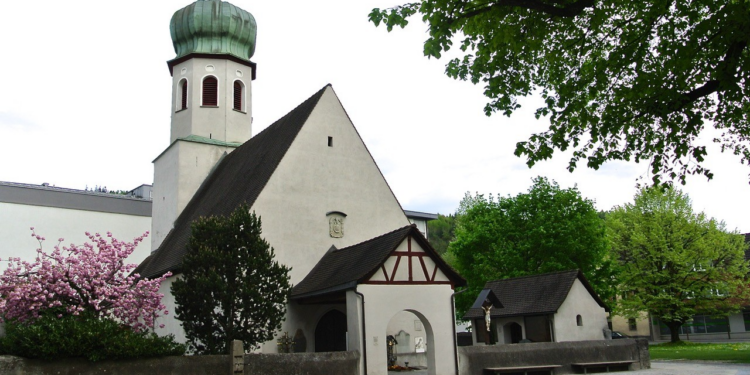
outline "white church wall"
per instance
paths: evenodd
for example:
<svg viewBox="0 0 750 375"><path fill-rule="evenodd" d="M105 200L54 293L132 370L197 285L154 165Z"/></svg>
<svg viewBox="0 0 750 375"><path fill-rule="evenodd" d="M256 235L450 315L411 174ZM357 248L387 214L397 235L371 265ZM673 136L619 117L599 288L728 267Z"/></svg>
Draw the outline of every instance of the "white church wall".
<svg viewBox="0 0 750 375"><path fill-rule="evenodd" d="M194 194L225 152L231 152L235 148L187 141L176 141L153 162L155 169L153 191L153 226L151 242L151 249L157 249L172 228L175 220L192 198Z"/></svg>
<svg viewBox="0 0 750 375"><path fill-rule="evenodd" d="M604 340L603 329L608 329L606 312L594 299L588 291L580 281L576 279L573 284L567 297L558 310L554 317L555 337L555 341L560 342L571 341L594 340ZM581 327L577 325L577 315L581 316L582 323Z"/></svg>
<svg viewBox="0 0 750 375"><path fill-rule="evenodd" d="M57 243L59 238L65 238L64 245L72 243L79 245L90 240L86 237L85 232L105 234L110 231L116 239L131 242L135 238L150 230L151 224L151 218L146 216L140 216L106 212L101 212L24 204L17 204L0 202L0 237L4 239L0 243L0 259L5 260L9 257L18 257L31 262L36 256L36 250L40 245L31 235L30 227L34 227L37 234L46 238L43 244L43 250L50 252ZM137 264L147 257L150 252L150 243L148 238L138 245L127 261Z"/></svg>
<svg viewBox="0 0 750 375"><path fill-rule="evenodd" d="M409 311L415 313L422 321L425 334L428 363L432 360L434 364L428 368L428 374L443 375L455 375L455 364L454 339L452 327L453 321L450 305L453 291L449 285L358 285L357 289L366 296L365 308L367 353L367 367L369 375L387 375L386 340L388 326L392 319L403 311Z"/></svg>
<svg viewBox="0 0 750 375"><path fill-rule="evenodd" d="M178 275L167 278L160 286L159 293L163 294L162 303L166 306L166 310L170 313L157 318L156 322L154 332L161 336L169 334L173 334L177 342L182 343L186 343L186 337L180 321L175 318L175 299L170 290L173 282L177 280L180 276ZM160 325L164 325L164 327L159 327Z"/></svg>
<svg viewBox="0 0 750 375"><path fill-rule="evenodd" d="M339 102L332 89L328 87L258 198L252 208L262 219L263 235L275 249L277 261L292 267L291 283L299 283L332 245L341 248L367 240L409 224L400 206ZM331 211L340 211L347 215L344 222L344 235L340 238L331 238L327 213ZM332 137L332 147L328 147L328 137Z"/></svg>

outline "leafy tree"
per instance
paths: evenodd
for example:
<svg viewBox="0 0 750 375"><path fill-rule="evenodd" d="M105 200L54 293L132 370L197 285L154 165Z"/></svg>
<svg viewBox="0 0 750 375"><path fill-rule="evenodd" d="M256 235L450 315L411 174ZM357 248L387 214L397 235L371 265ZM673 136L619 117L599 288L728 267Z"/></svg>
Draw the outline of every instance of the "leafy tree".
<svg viewBox="0 0 750 375"><path fill-rule="evenodd" d="M625 297L619 300L619 311L627 317L637 317L640 311L649 311L670 329L672 342L679 342L679 328L697 313L711 315L727 315L748 302L747 263L743 254L747 248L742 235L726 232L725 223L706 218L704 213L694 214L689 197L678 190L650 188L638 192L633 202L613 209L607 216L606 223L611 240L613 253L620 263L619 282L620 292Z"/></svg>
<svg viewBox="0 0 750 375"><path fill-rule="evenodd" d="M58 316L87 314L96 318L115 320L138 331L144 331L153 328L155 320L162 312L166 314L165 306L161 302L163 294L158 293L161 282L172 273L150 280L140 279L139 275L130 273L136 268L136 264L125 264L125 260L148 234L135 238L132 243L116 240L110 232L105 235L85 233L92 243L85 243L81 246L74 245L62 246L63 237L50 254L42 250L42 244L45 238L35 233L32 226L32 234L39 242L40 246L37 250L37 256L33 262L22 261L18 258L7 259L9 264L0 277L0 320L32 323L46 311L54 308Z"/></svg>
<svg viewBox="0 0 750 375"><path fill-rule="evenodd" d="M611 284L612 268L608 260L608 245L605 234L605 228L591 200L583 198L577 188L561 189L558 184L538 176L529 190L514 197L487 198L480 194L473 196L467 194L461 202L457 216L456 239L449 245L449 251L454 257L452 265L467 279L468 292L459 295L456 302L458 314L463 315L487 281L580 268L602 298L609 298L614 292Z"/></svg>
<svg viewBox="0 0 750 375"><path fill-rule="evenodd" d="M455 215L447 215L438 214L438 219L427 221L429 242L434 249L441 255L446 253L449 243L454 239L455 225Z"/></svg>
<svg viewBox="0 0 750 375"><path fill-rule="evenodd" d="M536 110L536 116L550 116L550 129L517 144L515 155L525 155L529 166L551 157L555 150L574 149L568 168L572 171L583 158L588 167L597 169L607 160L648 161L655 182L678 179L684 184L686 174L702 174L710 179L714 174L702 164L707 151L697 138L708 122L722 133L714 141L740 157L743 163L750 161L748 110L750 103L746 81L750 72L750 54L747 49L750 36L750 2L733 0L700 0L687 2L660 0L638 1L616 0L506 0L484 1L460 0L423 0L383 10L374 8L368 17L376 25L384 23L389 31L395 26L405 27L409 17L419 13L428 27L429 36L424 45L424 55L439 58L458 41L463 56L447 63L446 74L450 77L484 84L484 95L490 100L483 109L487 115L498 111L508 116L520 106L516 99L539 91L546 104Z"/></svg>
<svg viewBox="0 0 750 375"><path fill-rule="evenodd" d="M191 349L199 354L225 354L232 340L242 340L246 350L256 349L261 343L272 339L275 331L281 328L286 309L286 303L291 291L289 273L290 269L274 260L274 250L261 236L261 219L249 211L247 204L242 204L227 217L212 216L199 218L191 225L191 232L181 270L183 275L171 285L176 302L176 318L181 320Z"/></svg>

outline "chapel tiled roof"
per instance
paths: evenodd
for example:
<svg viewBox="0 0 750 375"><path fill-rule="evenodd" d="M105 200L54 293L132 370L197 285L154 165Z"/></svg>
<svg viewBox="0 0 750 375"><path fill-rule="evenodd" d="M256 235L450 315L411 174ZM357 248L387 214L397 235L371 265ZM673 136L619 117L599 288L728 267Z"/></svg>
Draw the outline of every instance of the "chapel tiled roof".
<svg viewBox="0 0 750 375"><path fill-rule="evenodd" d="M217 215L227 216L238 206L245 201L250 207L258 197L303 125L329 85L327 85L292 111L224 157L220 160L179 216L175 222L174 226L157 250L138 267L143 277L157 277L169 271L178 273L186 250L186 246L191 230L191 223L199 217Z"/></svg>
<svg viewBox="0 0 750 375"><path fill-rule="evenodd" d="M369 279L372 275L397 247L410 235L418 242L424 251L428 252L439 267L456 286L463 286L466 282L460 275L444 262L414 225L409 225L363 242L340 249L333 248L327 252L304 279L292 289L292 299L297 299L350 289L360 283Z"/></svg>
<svg viewBox="0 0 750 375"><path fill-rule="evenodd" d="M578 269L558 272L500 280L490 281L485 284L485 288L492 290L502 304L504 308L492 309L490 313L492 317L504 317L551 314L557 311L567 296L575 280L579 279L600 306L607 309L606 305L598 296L583 275ZM464 319L483 317L485 312L480 308L472 308L464 315Z"/></svg>

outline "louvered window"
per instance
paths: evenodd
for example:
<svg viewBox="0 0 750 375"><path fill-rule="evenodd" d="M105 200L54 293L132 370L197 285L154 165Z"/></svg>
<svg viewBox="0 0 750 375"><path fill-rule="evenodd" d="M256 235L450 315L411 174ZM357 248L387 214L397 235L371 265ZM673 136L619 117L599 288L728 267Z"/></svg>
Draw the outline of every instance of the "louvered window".
<svg viewBox="0 0 750 375"><path fill-rule="evenodd" d="M183 80L182 82L181 93L181 108L182 110L187 109L188 88L188 84L187 80Z"/></svg>
<svg viewBox="0 0 750 375"><path fill-rule="evenodd" d="M204 106L218 106L218 97L217 99L218 91L218 82L216 78L210 76L203 79L202 104Z"/></svg>
<svg viewBox="0 0 750 375"><path fill-rule="evenodd" d="M242 103L243 87L240 81L235 81L234 84L234 109L240 111L242 111Z"/></svg>

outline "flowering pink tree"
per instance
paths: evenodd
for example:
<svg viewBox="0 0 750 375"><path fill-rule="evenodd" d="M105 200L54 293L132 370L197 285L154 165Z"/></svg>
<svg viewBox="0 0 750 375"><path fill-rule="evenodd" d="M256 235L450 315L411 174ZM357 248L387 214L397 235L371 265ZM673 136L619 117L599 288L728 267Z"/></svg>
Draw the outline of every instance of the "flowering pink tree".
<svg viewBox="0 0 750 375"><path fill-rule="evenodd" d="M160 313L168 313L161 301L163 294L158 293L160 284L171 272L152 280L141 279L138 274L130 274L137 265L124 263L125 259L148 234L135 238L132 243L117 240L108 232L107 237L85 233L91 241L79 246L72 244L67 247L61 245L64 239L60 238L58 244L50 254L44 252L41 247L44 237L37 235L32 227L32 234L40 243L35 261L29 262L16 258L7 259L9 265L0 276L0 319L15 319L23 321L36 318L45 310L58 307L73 315L89 312L101 317L114 319L140 331L152 328Z"/></svg>

